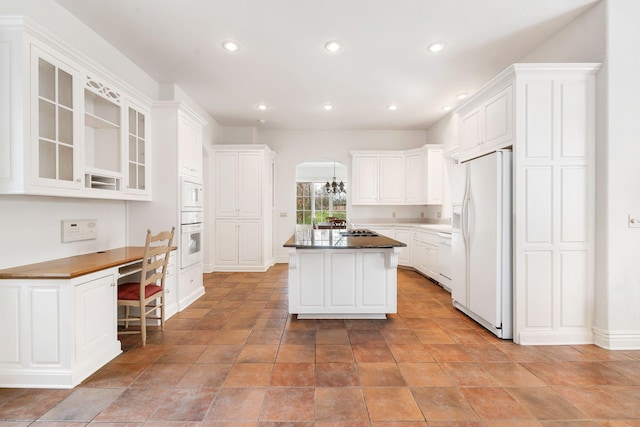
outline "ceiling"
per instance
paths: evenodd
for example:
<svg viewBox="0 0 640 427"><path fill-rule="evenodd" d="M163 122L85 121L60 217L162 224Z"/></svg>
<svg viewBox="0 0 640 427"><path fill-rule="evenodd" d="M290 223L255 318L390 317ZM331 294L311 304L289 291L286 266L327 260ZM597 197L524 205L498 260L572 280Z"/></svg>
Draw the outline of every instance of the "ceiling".
<svg viewBox="0 0 640 427"><path fill-rule="evenodd" d="M519 61L524 55L595 4L597 0L104 0L56 0L159 82L175 83L223 126L254 126L259 129L425 129L446 114L442 107L461 103L454 97L461 93L473 93L492 77L512 63ZM324 49L325 42L338 39L344 46L339 52L331 53ZM441 40L446 42L446 48L437 54L426 51L430 43ZM238 42L241 49L232 53L221 48L226 39ZM256 107L261 102L268 106L263 112ZM322 106L332 104L334 109L326 112ZM385 107L396 104L398 109L392 112Z"/></svg>

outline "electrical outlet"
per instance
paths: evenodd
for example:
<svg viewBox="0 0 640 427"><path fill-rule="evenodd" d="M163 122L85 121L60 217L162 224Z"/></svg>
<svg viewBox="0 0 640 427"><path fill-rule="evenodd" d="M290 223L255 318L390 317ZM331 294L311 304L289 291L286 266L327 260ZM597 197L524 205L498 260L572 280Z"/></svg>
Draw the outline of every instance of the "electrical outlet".
<svg viewBox="0 0 640 427"><path fill-rule="evenodd" d="M424 212L420 212L420 217L423 218L424 218Z"/></svg>
<svg viewBox="0 0 640 427"><path fill-rule="evenodd" d="M437 218L439 218L440 219L442 215L440 211L438 211L437 214Z"/></svg>
<svg viewBox="0 0 640 427"><path fill-rule="evenodd" d="M396 218L396 212L392 212L392 218Z"/></svg>

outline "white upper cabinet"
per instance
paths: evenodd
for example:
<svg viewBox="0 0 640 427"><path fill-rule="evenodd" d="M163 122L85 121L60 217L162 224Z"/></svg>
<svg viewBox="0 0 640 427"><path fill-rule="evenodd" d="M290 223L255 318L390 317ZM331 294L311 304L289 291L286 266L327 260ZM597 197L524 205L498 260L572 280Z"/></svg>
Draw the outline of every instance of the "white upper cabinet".
<svg viewBox="0 0 640 427"><path fill-rule="evenodd" d="M405 201L409 204L421 204L423 197L423 187L421 184L423 164L423 154L421 150L416 150L406 154L404 163L405 167Z"/></svg>
<svg viewBox="0 0 640 427"><path fill-rule="evenodd" d="M512 145L514 137L513 106L513 89L511 83L487 98L483 102L466 105L458 110L460 117L459 140L459 159L463 161Z"/></svg>
<svg viewBox="0 0 640 427"><path fill-rule="evenodd" d="M96 68L93 62L60 42L52 40L34 25L15 17L0 17L0 86L3 90L0 103L0 123L3 127L0 140L0 194L26 194L73 197L144 200L150 200L150 166L147 160L150 147L148 127L148 102L132 88L124 90L127 85L104 77L109 72Z"/></svg>
<svg viewBox="0 0 640 427"><path fill-rule="evenodd" d="M378 164L379 168L378 172L378 186L379 190L378 199L378 204L400 204L404 202L404 156L399 154L383 154L379 156Z"/></svg>
<svg viewBox="0 0 640 427"><path fill-rule="evenodd" d="M78 86L80 74L77 69L37 48L33 48L31 59L31 113L32 133L34 137L31 164L32 184L55 188L79 189L81 185L80 158L81 151L79 147L80 135L80 102Z"/></svg>
<svg viewBox="0 0 640 427"><path fill-rule="evenodd" d="M423 174L421 182L422 186L422 199L425 204L432 205L442 205L444 198L444 150L442 145L425 145L424 148L425 167L421 170Z"/></svg>
<svg viewBox="0 0 640 427"><path fill-rule="evenodd" d="M127 137L125 154L126 158L125 170L126 176L126 183L125 192L133 194L150 194L152 180L151 179L150 152L148 144L149 138L149 122L150 112L130 103L127 107L126 121Z"/></svg>
<svg viewBox="0 0 640 427"><path fill-rule="evenodd" d="M202 180L203 164L202 148L203 136L203 123L196 118L187 114L181 110L178 117L178 131L180 174L184 176L188 176Z"/></svg>
<svg viewBox="0 0 640 427"><path fill-rule="evenodd" d="M351 186L353 194L351 204L378 204L378 156L371 154L354 154L352 161L352 181Z"/></svg>
<svg viewBox="0 0 640 427"><path fill-rule="evenodd" d="M108 86L97 79L87 76L84 88L84 149L85 157L84 161L85 187L90 189L112 191L120 191L122 183L122 169L123 165L122 146L123 129L122 124L122 97L118 90Z"/></svg>
<svg viewBox="0 0 640 427"><path fill-rule="evenodd" d="M351 201L352 205L391 205L402 204L404 200L404 155L399 152L352 152L352 184L353 196Z"/></svg>
<svg viewBox="0 0 640 427"><path fill-rule="evenodd" d="M244 217L257 218L262 216L263 192L263 184L262 180L264 159L263 153L259 151L215 151L216 189L216 217Z"/></svg>
<svg viewBox="0 0 640 427"><path fill-rule="evenodd" d="M443 145L427 144L421 148L406 152L405 157L405 200L404 204L420 205L443 204L444 179L443 177L444 171L444 166Z"/></svg>
<svg viewBox="0 0 640 427"><path fill-rule="evenodd" d="M441 204L443 199L443 145L426 145L418 149L403 151L352 151L352 205L414 205Z"/></svg>

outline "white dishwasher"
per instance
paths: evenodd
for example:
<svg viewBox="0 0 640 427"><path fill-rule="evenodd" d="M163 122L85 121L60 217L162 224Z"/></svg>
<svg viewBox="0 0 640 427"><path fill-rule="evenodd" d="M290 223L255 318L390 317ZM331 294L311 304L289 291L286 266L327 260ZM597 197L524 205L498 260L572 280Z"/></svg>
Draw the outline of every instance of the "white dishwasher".
<svg viewBox="0 0 640 427"><path fill-rule="evenodd" d="M447 291L451 292L452 278L452 258L451 235L452 234L439 232L437 235L438 237L438 255L439 277L439 282Z"/></svg>

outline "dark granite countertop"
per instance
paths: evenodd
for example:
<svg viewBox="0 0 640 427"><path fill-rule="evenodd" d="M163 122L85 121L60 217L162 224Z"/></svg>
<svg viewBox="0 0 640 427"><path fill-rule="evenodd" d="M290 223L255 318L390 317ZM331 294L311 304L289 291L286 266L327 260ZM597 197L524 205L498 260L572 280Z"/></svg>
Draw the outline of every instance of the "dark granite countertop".
<svg viewBox="0 0 640 427"><path fill-rule="evenodd" d="M382 235L370 236L364 236L342 235L346 230L314 229L301 231L297 232L282 246L303 249L355 249L378 248L406 247L406 244Z"/></svg>

